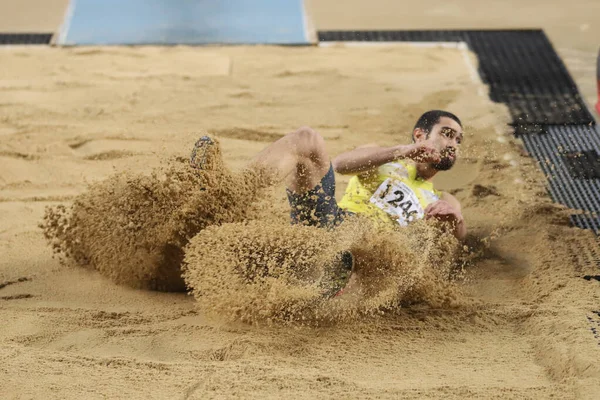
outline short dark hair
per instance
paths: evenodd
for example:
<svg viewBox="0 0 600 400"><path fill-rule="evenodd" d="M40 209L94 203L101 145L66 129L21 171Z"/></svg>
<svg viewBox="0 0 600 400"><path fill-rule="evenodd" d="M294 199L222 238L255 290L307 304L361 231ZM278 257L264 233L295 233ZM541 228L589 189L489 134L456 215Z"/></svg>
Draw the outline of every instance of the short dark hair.
<svg viewBox="0 0 600 400"><path fill-rule="evenodd" d="M451 119L457 122L462 128L462 124L459 118L454 114L450 112L441 110L431 110L424 113L417 121L413 130L419 128L429 134L434 125L438 124L442 117L446 117Z"/></svg>

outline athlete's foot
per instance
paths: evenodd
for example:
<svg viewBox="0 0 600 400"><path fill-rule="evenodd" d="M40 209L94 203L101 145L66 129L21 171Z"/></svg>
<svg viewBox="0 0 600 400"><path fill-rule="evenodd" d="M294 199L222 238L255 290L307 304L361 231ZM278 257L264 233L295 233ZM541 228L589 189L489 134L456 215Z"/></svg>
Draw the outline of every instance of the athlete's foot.
<svg viewBox="0 0 600 400"><path fill-rule="evenodd" d="M203 169L207 159L207 153L209 148L215 144L211 138L207 136L202 136L195 144L190 157L190 164L192 168L199 170L199 171Z"/></svg>
<svg viewBox="0 0 600 400"><path fill-rule="evenodd" d="M334 262L326 272L319 286L322 290L322 296L327 299L329 299L340 296L344 291L348 284L352 276L354 263L352 254L348 251L344 251L337 256Z"/></svg>

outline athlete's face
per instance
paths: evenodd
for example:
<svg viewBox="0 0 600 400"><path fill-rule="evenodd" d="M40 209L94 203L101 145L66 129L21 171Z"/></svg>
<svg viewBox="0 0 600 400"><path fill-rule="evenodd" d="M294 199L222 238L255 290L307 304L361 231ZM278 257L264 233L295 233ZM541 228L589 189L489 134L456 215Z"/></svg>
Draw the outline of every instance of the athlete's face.
<svg viewBox="0 0 600 400"><path fill-rule="evenodd" d="M447 117L441 117L438 123L434 125L429 134L420 136L420 138L424 143L438 151L441 156L440 162L431 164L434 169L441 171L449 170L454 164L459 154L459 149L463 139L463 131L460 125L452 119Z"/></svg>

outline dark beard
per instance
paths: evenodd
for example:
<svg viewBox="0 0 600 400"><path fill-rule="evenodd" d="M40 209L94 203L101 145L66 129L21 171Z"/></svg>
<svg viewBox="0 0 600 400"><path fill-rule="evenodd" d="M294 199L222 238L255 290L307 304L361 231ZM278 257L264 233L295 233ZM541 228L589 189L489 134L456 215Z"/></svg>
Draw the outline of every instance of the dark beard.
<svg viewBox="0 0 600 400"><path fill-rule="evenodd" d="M442 171L446 171L452 168L453 165L455 160L452 158L447 156L441 158L440 162L436 163L432 163L431 165L435 170Z"/></svg>

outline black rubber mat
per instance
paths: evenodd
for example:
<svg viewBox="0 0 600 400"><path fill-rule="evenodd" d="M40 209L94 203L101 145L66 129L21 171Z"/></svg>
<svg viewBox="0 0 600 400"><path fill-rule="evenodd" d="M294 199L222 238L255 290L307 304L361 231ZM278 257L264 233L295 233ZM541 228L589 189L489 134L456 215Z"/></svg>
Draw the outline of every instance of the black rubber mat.
<svg viewBox="0 0 600 400"><path fill-rule="evenodd" d="M600 234L600 177L598 168L600 161L597 157L600 152L600 128L593 126L546 126L540 133L533 135L523 135L522 138L528 152L537 159L548 180L551 195L555 201L577 210L583 210L584 214L572 215L572 222L581 228L592 229L595 233Z"/></svg>
<svg viewBox="0 0 600 400"><path fill-rule="evenodd" d="M576 179L600 179L600 155L594 150L587 150L583 151L578 151L566 152L561 155L566 166L572 177Z"/></svg>
<svg viewBox="0 0 600 400"><path fill-rule="evenodd" d="M595 124L594 119L584 102L573 80L545 34L542 30L452 30L424 31L413 30L409 31L322 31L318 33L319 41L374 41L449 42L465 41L479 59L479 72L482 79L490 88L490 96L493 101L505 103L509 108L514 124L523 134L529 131L520 126L575 124Z"/></svg>
<svg viewBox="0 0 600 400"><path fill-rule="evenodd" d="M52 33L0 33L0 45L31 45L50 44L52 37Z"/></svg>
<svg viewBox="0 0 600 400"><path fill-rule="evenodd" d="M464 41L464 30L406 30L402 31L394 30L380 30L376 31L318 31L318 41L399 41L422 42L459 41Z"/></svg>
<svg viewBox="0 0 600 400"><path fill-rule="evenodd" d="M600 345L600 311L592 311L587 317L588 320L590 324L590 328L594 337L598 342L598 345Z"/></svg>

